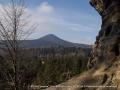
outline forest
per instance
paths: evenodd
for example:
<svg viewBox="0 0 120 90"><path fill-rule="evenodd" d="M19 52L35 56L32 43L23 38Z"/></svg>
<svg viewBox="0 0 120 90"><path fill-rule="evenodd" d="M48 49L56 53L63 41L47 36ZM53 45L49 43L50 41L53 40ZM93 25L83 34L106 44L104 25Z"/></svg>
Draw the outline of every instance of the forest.
<svg viewBox="0 0 120 90"><path fill-rule="evenodd" d="M54 48L53 47L49 48L33 48L21 49L22 55L21 53L19 64L19 72L18 70L19 78L19 84L20 82L23 88L28 87L32 86L30 85L34 85L47 86L56 85L65 81L71 78L76 75L77 75L86 70L87 70L87 68L86 66L88 61L88 57L90 53L91 49L90 48L86 49L73 47L58 47ZM4 87L10 88L11 84L12 84L11 79L13 72L12 73L12 68L7 60L7 58L9 58L6 53L5 59L3 56L0 56L0 88L3 90Z"/></svg>

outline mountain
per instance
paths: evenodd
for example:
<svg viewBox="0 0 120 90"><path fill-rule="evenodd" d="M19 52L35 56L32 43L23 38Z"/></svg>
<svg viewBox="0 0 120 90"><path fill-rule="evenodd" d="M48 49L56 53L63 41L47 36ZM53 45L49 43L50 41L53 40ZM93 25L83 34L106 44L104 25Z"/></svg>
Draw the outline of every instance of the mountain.
<svg viewBox="0 0 120 90"><path fill-rule="evenodd" d="M24 40L22 45L24 45L24 47L31 48L45 47L57 47L61 46L66 47L77 47L86 48L90 48L91 46L86 44L82 44L74 43L67 41L64 40L52 34L48 34L48 35L42 37L38 39L32 40Z"/></svg>

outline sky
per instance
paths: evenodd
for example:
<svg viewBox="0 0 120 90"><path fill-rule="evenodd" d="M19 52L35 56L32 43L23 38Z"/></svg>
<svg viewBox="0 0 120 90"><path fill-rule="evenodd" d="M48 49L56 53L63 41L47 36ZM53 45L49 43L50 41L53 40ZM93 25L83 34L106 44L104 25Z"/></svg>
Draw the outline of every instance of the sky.
<svg viewBox="0 0 120 90"><path fill-rule="evenodd" d="M54 34L62 39L73 42L77 43L90 44L94 44L95 40L96 37L101 26L101 18L94 8L90 6L89 1L90 0L25 0L26 6L26 12L30 15L29 20L32 23L36 23L37 27L35 31L29 36L29 39L35 39L39 38L48 34ZM8 0L0 0L0 3L7 3L10 1Z"/></svg>

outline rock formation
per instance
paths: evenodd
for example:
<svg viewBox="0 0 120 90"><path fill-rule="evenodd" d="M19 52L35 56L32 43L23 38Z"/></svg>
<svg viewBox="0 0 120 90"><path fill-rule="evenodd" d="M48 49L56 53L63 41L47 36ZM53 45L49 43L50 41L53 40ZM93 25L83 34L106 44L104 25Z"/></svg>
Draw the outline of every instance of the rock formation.
<svg viewBox="0 0 120 90"><path fill-rule="evenodd" d="M47 90L120 90L120 0L91 0L90 3L98 12L101 16L102 20L102 24L101 29L97 37L96 36L96 41L93 49L91 53L91 56L88 63L88 70L89 71L85 72L79 76L72 79L60 85L69 86L73 86L75 87L65 88L50 88ZM84 86L85 84L85 88L80 86Z"/></svg>
<svg viewBox="0 0 120 90"><path fill-rule="evenodd" d="M93 49L91 53L91 56L88 63L88 67L89 69L91 68L96 70L97 73L100 68L103 68L101 73L99 70L99 74L102 74L104 72L102 80L103 81L99 84L97 85L106 85L110 86L113 85L118 87L113 89L108 88L111 90L117 89L120 90L120 78L117 77L120 77L120 44L120 0L91 0L90 3L98 12L101 16L102 20L102 24L101 29L97 37L96 36L96 41ZM107 89L105 88L104 88L105 90ZM98 82L100 82L99 80Z"/></svg>
<svg viewBox="0 0 120 90"><path fill-rule="evenodd" d="M102 24L101 29L98 36L97 35L96 40L94 48L92 52L92 55L89 61L89 63L88 67L91 68L94 66L98 66L97 67L101 64L99 63L105 63L107 67L108 66L112 66L110 65L114 63L112 62L116 62L114 61L119 57L120 53L120 0L91 0L90 4L99 12L102 18Z"/></svg>

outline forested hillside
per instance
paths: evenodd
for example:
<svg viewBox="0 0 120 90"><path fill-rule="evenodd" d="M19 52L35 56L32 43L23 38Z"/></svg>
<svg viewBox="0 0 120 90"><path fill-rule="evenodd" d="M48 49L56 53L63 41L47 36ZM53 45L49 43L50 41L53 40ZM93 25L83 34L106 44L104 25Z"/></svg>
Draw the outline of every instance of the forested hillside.
<svg viewBox="0 0 120 90"><path fill-rule="evenodd" d="M87 48L86 49L73 47L59 47L55 48L37 48L25 49L21 49L20 52L22 52L20 58L21 58L21 62L19 62L19 75L21 78L20 83L22 83L22 85L28 85L28 86L32 84L33 85L37 85L41 86L46 85L50 86L52 85L56 85L65 81L71 78L76 75L81 73L81 72L86 70L87 69L86 65L88 61L88 57L90 53L91 49ZM1 84L0 82L1 88L3 87L3 88L8 86L9 88L12 83L7 81L6 81L4 76L2 76L4 72L6 75L6 73L11 75L14 72L11 72L12 67L10 65L6 59L10 57L8 55L7 57L7 53L5 57L3 53L3 56L1 56L0 61L1 66L0 69L1 72L0 73L1 77L0 75ZM4 57L4 61L3 59Z"/></svg>

